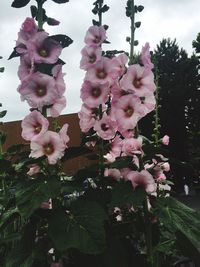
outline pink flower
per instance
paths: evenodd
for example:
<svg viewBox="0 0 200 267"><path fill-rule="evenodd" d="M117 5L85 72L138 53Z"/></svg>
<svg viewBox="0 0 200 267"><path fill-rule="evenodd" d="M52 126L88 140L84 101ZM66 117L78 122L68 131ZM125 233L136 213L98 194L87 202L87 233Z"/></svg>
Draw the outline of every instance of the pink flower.
<svg viewBox="0 0 200 267"><path fill-rule="evenodd" d="M50 198L49 201L43 202L42 203L40 206L41 209L52 209L52 201Z"/></svg>
<svg viewBox="0 0 200 267"><path fill-rule="evenodd" d="M156 191L156 184L154 180L152 175L147 171L145 170L140 171L142 172L134 171L129 172L127 176L128 180L130 180L134 188L137 188L135 187L139 186L143 187L146 191L146 192L150 194Z"/></svg>
<svg viewBox="0 0 200 267"><path fill-rule="evenodd" d="M18 91L21 95L21 99L22 101L26 100L31 107L40 109L41 110L43 106L48 106L54 104L55 101L56 103L56 99L60 97L57 91L56 84L54 78L48 75L40 73L41 72L35 72L23 80L21 85L18 87Z"/></svg>
<svg viewBox="0 0 200 267"><path fill-rule="evenodd" d="M114 80L116 80L118 76L118 70L115 66L111 59L104 57L102 57L101 60L96 63L94 67L89 69L86 74L85 80L88 80L94 83L97 83L102 84L107 82L111 85L113 84ZM116 62L115 64L117 64Z"/></svg>
<svg viewBox="0 0 200 267"><path fill-rule="evenodd" d="M121 86L123 90L130 92L128 93L133 93L137 96L139 97L143 97L150 92L154 92L156 88L154 81L154 76L152 71L148 68L142 67L139 65L131 65L128 69L126 73L123 77L120 83Z"/></svg>
<svg viewBox="0 0 200 267"><path fill-rule="evenodd" d="M134 129L136 126L138 121L141 119L142 115L142 111L141 106L140 99L131 94L130 95L126 95L119 98L117 102L112 106L112 116L115 117L116 120L118 125L118 130L121 132L123 132L130 129Z"/></svg>
<svg viewBox="0 0 200 267"><path fill-rule="evenodd" d="M114 168L109 168L111 169L106 168L104 172L104 176L107 177L111 177L117 180L119 180L121 177L121 173L118 169Z"/></svg>
<svg viewBox="0 0 200 267"><path fill-rule="evenodd" d="M99 106L100 104L104 104L108 99L108 95L110 90L109 87L109 83L100 84L96 83L92 83L89 81L84 81L84 82L81 89L81 98L84 103L89 107L91 108L95 108Z"/></svg>
<svg viewBox="0 0 200 267"><path fill-rule="evenodd" d="M112 58L112 63L113 65L116 69L118 73L118 77L120 77L124 74L126 70L126 66L125 65L127 64L128 60L128 56L125 54L121 54L116 57Z"/></svg>
<svg viewBox="0 0 200 267"><path fill-rule="evenodd" d="M135 154L137 154L141 155L142 153L142 138L140 137L136 138L128 138L123 140L122 143L122 151L124 155L131 156Z"/></svg>
<svg viewBox="0 0 200 267"><path fill-rule="evenodd" d="M169 137L170 136L166 135L162 138L162 143L165 145L169 145Z"/></svg>
<svg viewBox="0 0 200 267"><path fill-rule="evenodd" d="M31 63L31 61L27 54L26 54L20 57L20 65L18 69L18 75L21 81L25 78L30 74L34 72L34 65L32 61Z"/></svg>
<svg viewBox="0 0 200 267"><path fill-rule="evenodd" d="M142 47L142 51L140 57L141 62L144 66L145 67L149 68L150 70L154 68L154 64L151 61L151 56L149 50L150 48L149 43L146 43L144 47Z"/></svg>
<svg viewBox="0 0 200 267"><path fill-rule="evenodd" d="M18 34L18 39L16 43L16 49L18 53L26 53L26 47L27 41L33 37L37 32L37 27L33 18L26 18L26 19L22 25L19 33Z"/></svg>
<svg viewBox="0 0 200 267"><path fill-rule="evenodd" d="M149 92L144 95L146 96L139 98L141 99L141 103L143 108L143 116L147 115L149 113L155 109L156 101L154 94L150 92Z"/></svg>
<svg viewBox="0 0 200 267"><path fill-rule="evenodd" d="M37 164L33 164L30 168L28 172L26 173L30 176L34 176L32 175L36 174L40 172L40 168Z"/></svg>
<svg viewBox="0 0 200 267"><path fill-rule="evenodd" d="M83 104L81 108L81 110L78 114L79 119L80 119L79 123L80 125L81 131L85 133L87 132L94 126L95 122L95 117L94 119L95 115L93 113L93 109L89 108L87 105Z"/></svg>
<svg viewBox="0 0 200 267"><path fill-rule="evenodd" d="M112 140L111 144L111 148L110 152L105 155L104 158L106 159L110 162L114 162L117 156L118 158L121 154L122 148L122 139L118 136L117 136Z"/></svg>
<svg viewBox="0 0 200 267"><path fill-rule="evenodd" d="M62 73L62 65L60 64L56 65L55 65L52 70L52 74L55 80L56 84L57 91L60 97L62 97L65 91L65 85L64 78L63 78L65 74Z"/></svg>
<svg viewBox="0 0 200 267"><path fill-rule="evenodd" d="M101 138L105 140L109 140L115 137L115 136L117 129L117 124L115 120L111 120L113 119L105 113L104 112L102 119L100 120L95 122L94 129Z"/></svg>
<svg viewBox="0 0 200 267"><path fill-rule="evenodd" d="M67 134L69 125L66 123L65 123L60 130L59 133L61 139L65 145L66 146L69 141L70 140L68 135Z"/></svg>
<svg viewBox="0 0 200 267"><path fill-rule="evenodd" d="M49 112L52 117L57 117L61 114L62 110L66 107L66 99L64 96L60 98L57 98L51 107L49 108Z"/></svg>
<svg viewBox="0 0 200 267"><path fill-rule="evenodd" d="M44 133L48 130L49 123L47 119L39 112L35 110L30 113L30 114L26 116L22 122L21 126L22 128L22 136L25 140L29 141L38 136Z"/></svg>
<svg viewBox="0 0 200 267"><path fill-rule="evenodd" d="M166 177L164 173L162 172L164 171L155 171L154 176L157 182L162 182L166 180Z"/></svg>
<svg viewBox="0 0 200 267"><path fill-rule="evenodd" d="M58 160L62 158L63 157L66 146L59 134L55 132L51 131L47 131L42 135L32 140L30 145L31 147L31 152L30 157L37 158L38 158L45 155L47 157L49 164L56 164Z"/></svg>
<svg viewBox="0 0 200 267"><path fill-rule="evenodd" d="M86 70L87 70L92 67L98 62L101 58L102 51L100 47L94 47L86 46L81 50L82 58L80 62L80 68Z"/></svg>
<svg viewBox="0 0 200 267"><path fill-rule="evenodd" d="M103 26L91 26L88 30L87 32L84 40L87 45L90 46L97 47L101 45L102 44L105 39L106 41L106 32Z"/></svg>
<svg viewBox="0 0 200 267"><path fill-rule="evenodd" d="M31 59L33 59L35 63L43 63L52 64L56 63L60 55L62 50L62 46L56 41L55 40L48 37L48 33L41 31L42 32L38 32L26 43L28 53Z"/></svg>

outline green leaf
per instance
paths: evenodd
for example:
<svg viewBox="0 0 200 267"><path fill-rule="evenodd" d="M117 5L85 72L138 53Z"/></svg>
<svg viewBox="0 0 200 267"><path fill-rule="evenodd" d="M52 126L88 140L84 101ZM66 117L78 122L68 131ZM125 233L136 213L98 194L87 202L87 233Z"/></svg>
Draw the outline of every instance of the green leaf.
<svg viewBox="0 0 200 267"><path fill-rule="evenodd" d="M61 4L69 2L69 0L51 0L54 1L56 3Z"/></svg>
<svg viewBox="0 0 200 267"><path fill-rule="evenodd" d="M107 12L109 10L109 6L105 5L101 8L100 12L101 11L103 13Z"/></svg>
<svg viewBox="0 0 200 267"><path fill-rule="evenodd" d="M140 12L142 12L144 8L144 6L140 5L138 7L137 5L137 10Z"/></svg>
<svg viewBox="0 0 200 267"><path fill-rule="evenodd" d="M33 5L30 7L32 18L35 18L37 15L38 10L36 6Z"/></svg>
<svg viewBox="0 0 200 267"><path fill-rule="evenodd" d="M143 202L146 196L146 192L145 191L143 188L138 187L134 190L132 186L131 182L127 181L123 181L118 183L117 183L113 189L112 193L112 197L110 205L110 208L119 207L121 207L125 205L131 205L138 206L142 205Z"/></svg>
<svg viewBox="0 0 200 267"><path fill-rule="evenodd" d="M60 185L58 181L52 177L49 177L49 180L45 182L46 181L39 181L27 182L25 186L17 191L16 194L16 200L17 206L22 217L27 218L31 216L36 209L40 208L42 202L46 201L50 198L57 197L60 191Z"/></svg>
<svg viewBox="0 0 200 267"><path fill-rule="evenodd" d="M82 253L93 254L101 253L105 247L105 239L104 222L107 218L105 213L103 209L97 203L93 202L86 201L78 200L73 203L70 210L70 215L61 210L56 210L50 219L49 224L49 234L53 241L55 246L59 250L64 251L70 248L75 248L81 251Z"/></svg>
<svg viewBox="0 0 200 267"><path fill-rule="evenodd" d="M8 60L9 60L15 57L19 57L20 55L16 50L16 46L13 51L9 57Z"/></svg>
<svg viewBox="0 0 200 267"><path fill-rule="evenodd" d="M85 147L69 147L66 151L64 157L63 156L62 160L67 160L75 158L81 156L88 154L92 152L89 148Z"/></svg>
<svg viewBox="0 0 200 267"><path fill-rule="evenodd" d="M4 144L6 140L6 134L2 132L0 132L0 142L2 146Z"/></svg>
<svg viewBox="0 0 200 267"><path fill-rule="evenodd" d="M195 243L199 245L200 247L200 214L196 211L188 207L177 200L171 197L166 197L168 198L161 198L157 199L155 203L155 207L157 208L156 212L158 217L165 227L169 230L175 233L178 231L182 232L190 241Z"/></svg>
<svg viewBox="0 0 200 267"><path fill-rule="evenodd" d="M4 72L5 68L4 67L0 67L0 72Z"/></svg>
<svg viewBox="0 0 200 267"><path fill-rule="evenodd" d="M179 231L177 231L176 234L177 239L177 243L183 254L184 255L185 255L192 259L196 265L196 266L200 266L200 243L198 244L196 244L189 239L183 232Z"/></svg>
<svg viewBox="0 0 200 267"><path fill-rule="evenodd" d="M73 40L69 37L65 35L59 34L57 35L50 36L47 38L50 38L58 42L59 42L59 43L63 48L67 47L73 43Z"/></svg>
<svg viewBox="0 0 200 267"><path fill-rule="evenodd" d="M124 157L117 157L115 161L116 162L114 162L108 165L110 166L107 167L112 168L119 168L117 169L127 168L129 167L135 170L137 170L137 168L134 164L133 166L132 159L132 157L128 156Z"/></svg>
<svg viewBox="0 0 200 267"><path fill-rule="evenodd" d="M5 110L3 111L1 111L0 114L0 118L2 118L6 115L7 111Z"/></svg>
<svg viewBox="0 0 200 267"><path fill-rule="evenodd" d="M141 26L141 22L136 22L135 25L136 28L139 28Z"/></svg>
<svg viewBox="0 0 200 267"><path fill-rule="evenodd" d="M0 229L6 225L11 221L13 221L14 216L15 218L19 216L19 212L17 208L13 208L9 210L2 214L2 216L0 218Z"/></svg>
<svg viewBox="0 0 200 267"><path fill-rule="evenodd" d="M1 171L0 175L5 172L7 173L11 170L9 169L12 169L12 166L10 161L5 159L0 159L0 171Z"/></svg>
<svg viewBox="0 0 200 267"><path fill-rule="evenodd" d="M11 6L15 8L20 8L25 6L31 1L29 0L15 0L13 1Z"/></svg>

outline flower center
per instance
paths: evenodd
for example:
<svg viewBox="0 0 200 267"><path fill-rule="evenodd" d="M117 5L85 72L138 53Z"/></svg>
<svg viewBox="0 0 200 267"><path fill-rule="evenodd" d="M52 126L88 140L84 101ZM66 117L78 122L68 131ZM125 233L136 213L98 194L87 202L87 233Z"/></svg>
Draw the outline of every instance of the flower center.
<svg viewBox="0 0 200 267"><path fill-rule="evenodd" d="M101 40L102 39L98 36L95 36L94 39L94 43L98 44Z"/></svg>
<svg viewBox="0 0 200 267"><path fill-rule="evenodd" d="M49 143L45 145L44 144L43 151L45 155L50 155L54 152L54 148L52 144L51 143Z"/></svg>
<svg viewBox="0 0 200 267"><path fill-rule="evenodd" d="M42 96L46 95L46 90L47 92L46 88L41 87L37 87L39 88L36 88L36 95L39 97L44 97Z"/></svg>
<svg viewBox="0 0 200 267"><path fill-rule="evenodd" d="M96 61L96 57L93 53L93 55L89 56L89 63L94 63Z"/></svg>
<svg viewBox="0 0 200 267"><path fill-rule="evenodd" d="M39 53L41 57L42 56L43 57L47 57L48 55L47 50L43 49L40 49Z"/></svg>
<svg viewBox="0 0 200 267"><path fill-rule="evenodd" d="M101 70L97 70L97 77L100 79L105 79L107 75L107 74L104 69L99 69Z"/></svg>
<svg viewBox="0 0 200 267"><path fill-rule="evenodd" d="M125 114L127 117L131 117L134 112L134 109L132 107L128 106L128 107L124 109Z"/></svg>
<svg viewBox="0 0 200 267"><path fill-rule="evenodd" d="M37 123L39 124L35 125L34 129L36 134L39 134L42 128L41 124Z"/></svg>
<svg viewBox="0 0 200 267"><path fill-rule="evenodd" d="M109 127L106 123L102 123L104 124L101 124L101 128L103 131L107 131L109 128Z"/></svg>
<svg viewBox="0 0 200 267"><path fill-rule="evenodd" d="M96 87L98 88L92 88L91 95L96 98L97 98L101 95L101 91L100 88Z"/></svg>
<svg viewBox="0 0 200 267"><path fill-rule="evenodd" d="M142 83L141 84L141 79L135 78L133 81L133 86L137 89L139 89L141 87Z"/></svg>

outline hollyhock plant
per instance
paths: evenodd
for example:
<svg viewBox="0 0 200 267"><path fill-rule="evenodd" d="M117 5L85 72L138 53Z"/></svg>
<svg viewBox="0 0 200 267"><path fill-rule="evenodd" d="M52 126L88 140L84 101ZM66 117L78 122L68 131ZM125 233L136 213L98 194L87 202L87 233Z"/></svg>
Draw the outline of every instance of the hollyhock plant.
<svg viewBox="0 0 200 267"><path fill-rule="evenodd" d="M54 118L59 116L64 108L66 107L66 99L63 95L63 97L59 98L56 99L52 105L52 107L51 105L48 109L49 114Z"/></svg>
<svg viewBox="0 0 200 267"><path fill-rule="evenodd" d="M95 48L97 47L86 46L81 50L82 58L80 62L80 68L86 70L87 70L93 66L101 59L102 49L99 47Z"/></svg>
<svg viewBox="0 0 200 267"><path fill-rule="evenodd" d="M33 61L32 63L28 55L26 54L20 57L20 64L18 70L18 77L19 77L21 81L25 79L28 75L34 72L34 66Z"/></svg>
<svg viewBox="0 0 200 267"><path fill-rule="evenodd" d="M130 93L134 93L136 96L141 97L142 97L149 93L149 91L153 93L155 91L156 87L154 81L154 75L152 71L148 68L143 67L137 64L136 65L132 65L128 68L126 73L121 80L120 83L122 89L129 92Z"/></svg>
<svg viewBox="0 0 200 267"><path fill-rule="evenodd" d="M81 90L81 98L86 105L91 108L95 108L99 106L100 104L104 104L108 99L109 94L110 90L109 84L108 82L103 84L93 83L89 81L85 80L83 84Z"/></svg>
<svg viewBox="0 0 200 267"><path fill-rule="evenodd" d="M150 194L156 192L156 186L157 188L155 181L153 177L148 171L144 170L140 171L142 172L134 171L132 171L127 174L127 179L130 180L134 188L137 188L135 187L139 186L143 187L148 194Z"/></svg>
<svg viewBox="0 0 200 267"><path fill-rule="evenodd" d="M141 155L143 154L142 147L142 143L143 141L141 137L137 137L139 138L125 138L122 142L122 151L124 155L131 155L129 156L136 154Z"/></svg>
<svg viewBox="0 0 200 267"><path fill-rule="evenodd" d="M106 40L106 32L103 26L91 26L88 30L87 32L84 40L87 45L90 46L95 47L99 47L103 42L104 41Z"/></svg>
<svg viewBox="0 0 200 267"><path fill-rule="evenodd" d="M143 116L147 115L149 113L155 109L156 103L155 97L153 93L149 92L145 94L145 96L140 98L143 109Z"/></svg>
<svg viewBox="0 0 200 267"><path fill-rule="evenodd" d="M125 73L127 68L126 69L126 65L128 61L128 56L125 54L121 54L116 57L113 57L112 59L112 63L115 68L117 69L118 73L118 77L120 77Z"/></svg>
<svg viewBox="0 0 200 267"><path fill-rule="evenodd" d="M170 136L166 135L162 138L162 143L165 145L169 145L169 137Z"/></svg>
<svg viewBox="0 0 200 267"><path fill-rule="evenodd" d="M37 25L36 24L34 19L28 17L24 22L21 27L20 32L18 34L18 38L16 42L16 49L19 54L22 54L27 52L26 45L29 40L37 33L38 29Z"/></svg>
<svg viewBox="0 0 200 267"><path fill-rule="evenodd" d="M148 41L143 48L142 46L142 51L140 57L141 62L143 66L149 68L151 71L154 67L154 65L151 61L151 56L149 51L150 47Z"/></svg>
<svg viewBox="0 0 200 267"><path fill-rule="evenodd" d="M83 104L81 108L81 110L78 114L80 127L82 132L86 133L87 132L94 126L95 122L95 116L93 112L93 109L88 107L87 105Z"/></svg>
<svg viewBox="0 0 200 267"><path fill-rule="evenodd" d="M25 140L29 141L38 136L44 133L48 130L49 123L47 119L39 112L35 110L28 115L24 118L21 125L22 129L22 136Z"/></svg>
<svg viewBox="0 0 200 267"><path fill-rule="evenodd" d="M90 68L87 72L85 78L85 80L88 80L95 83L103 84L107 82L111 85L113 84L114 80L116 80L118 76L119 71L117 67L116 69L115 66L117 66L118 62L114 62L110 59L105 57L102 57L101 60L96 63L93 68Z"/></svg>
<svg viewBox="0 0 200 267"><path fill-rule="evenodd" d="M62 78L66 75L63 73L62 72L62 65L60 64L58 64L54 66L52 70L52 76L54 77L56 85L57 91L60 97L62 97L64 93L66 88L65 85L64 78Z"/></svg>
<svg viewBox="0 0 200 267"><path fill-rule="evenodd" d="M42 31L43 32L37 32L26 44L28 53L30 58L36 63L43 63L52 64L56 63L62 51L62 47L58 42L53 39L50 38L46 32Z"/></svg>
<svg viewBox="0 0 200 267"><path fill-rule="evenodd" d="M110 162L114 162L116 158L120 156L122 151L122 139L117 135L111 142L110 140L111 150L103 157L106 159Z"/></svg>
<svg viewBox="0 0 200 267"><path fill-rule="evenodd" d="M32 176L40 172L41 169L40 166L36 165L38 164L32 164L34 165L30 166L29 171L26 173L30 176Z"/></svg>
<svg viewBox="0 0 200 267"><path fill-rule="evenodd" d="M116 119L118 126L119 131L121 132L125 131L129 129L134 129L136 126L138 122L142 117L142 111L141 104L139 98L136 97L132 95L125 95L121 97L120 97L116 103L112 106L112 116Z"/></svg>
<svg viewBox="0 0 200 267"><path fill-rule="evenodd" d="M46 106L51 105L59 98L59 94L57 90L56 83L53 77L50 76L39 72L35 72L23 80L21 85L18 87L18 91L21 95L21 100L24 101L26 100L31 107L40 109L41 110L43 106Z"/></svg>
<svg viewBox="0 0 200 267"><path fill-rule="evenodd" d="M102 118L101 119L96 121L94 127L94 129L101 138L105 140L109 140L114 138L117 130L117 125L116 121L111 118L110 116L105 113L104 113Z"/></svg>
<svg viewBox="0 0 200 267"><path fill-rule="evenodd" d="M57 133L52 131L48 131L39 137L35 138L31 141L30 147L31 145L31 152L30 157L37 158L38 158L45 155L47 157L49 164L56 164L58 160L62 158L64 154L64 152L66 148L66 143L65 145L66 140L63 136L62 137ZM69 140L67 137L66 135L67 140Z"/></svg>

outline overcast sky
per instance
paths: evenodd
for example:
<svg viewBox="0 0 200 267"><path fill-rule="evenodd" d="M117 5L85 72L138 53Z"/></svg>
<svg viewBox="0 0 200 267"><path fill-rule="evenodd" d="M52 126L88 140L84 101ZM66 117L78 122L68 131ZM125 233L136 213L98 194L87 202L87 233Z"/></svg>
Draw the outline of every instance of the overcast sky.
<svg viewBox="0 0 200 267"><path fill-rule="evenodd" d="M172 39L176 38L179 46L184 48L190 55L192 52L192 43L200 29L200 0L135 0L136 4L144 5L145 8L143 12L137 15L136 19L142 22L141 28L136 33L136 37L139 41L138 51L147 41L149 41L152 51L162 39L170 37ZM66 89L67 106L63 113L73 113L79 111L81 104L79 96L83 77L85 73L79 69L80 51L84 45L83 40L86 31L91 24L93 16L91 12L92 4L95 0L71 0L66 4L59 5L50 0L44 5L48 16L56 18L61 22L59 26L53 27L45 26L45 30L52 34L65 34L71 37L75 42L69 47L64 49L61 57L66 63L63 69L66 74L65 79L67 90ZM0 67L5 66L5 72L0 75L0 103L2 103L4 108L9 111L5 119L6 121L21 120L29 111L29 107L25 102L21 102L19 95L16 91L19 84L17 74L17 70L19 63L19 57L8 61L7 60L13 49L18 32L22 23L26 17L30 16L30 4L24 8L17 9L11 8L12 0L0 0L0 56L3 56L3 60L0 60ZM125 10L126 0L105 0L105 3L110 6L110 10L104 15L103 23L110 25L107 35L111 45L106 45L105 49L122 49L129 52L129 47L125 40L130 32L130 24L129 20L125 15ZM31 0L31 5L36 1Z"/></svg>

